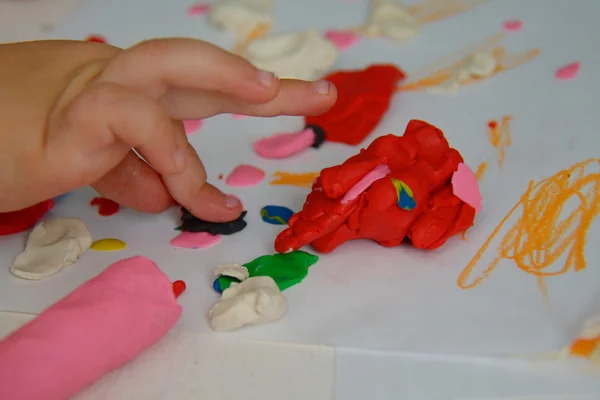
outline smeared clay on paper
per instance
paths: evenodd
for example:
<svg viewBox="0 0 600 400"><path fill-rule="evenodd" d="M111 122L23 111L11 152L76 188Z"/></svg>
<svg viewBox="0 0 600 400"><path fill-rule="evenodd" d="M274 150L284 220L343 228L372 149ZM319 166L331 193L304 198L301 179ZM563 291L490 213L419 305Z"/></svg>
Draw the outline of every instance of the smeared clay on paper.
<svg viewBox="0 0 600 400"><path fill-rule="evenodd" d="M92 250L99 251L117 251L124 250L127 246L125 242L119 239L113 238L107 238L94 241L90 247Z"/></svg>
<svg viewBox="0 0 600 400"><path fill-rule="evenodd" d="M339 165L322 170L305 202L303 209L289 220L289 227L277 236L275 243L275 250L281 253L296 250L308 244L321 252L328 253L346 241L360 238L373 240L385 247L397 246L408 238L414 247L421 249L435 249L441 246L452 236L462 232L472 226L476 210L453 194L451 178L463 159L458 151L450 147L441 130L423 121L411 120L403 136L388 135L378 138L366 149ZM342 204L341 200L364 176L380 164L387 164L391 172L384 178L376 181L354 199ZM395 184L393 180L400 181L402 185ZM401 201L407 201L404 207Z"/></svg>
<svg viewBox="0 0 600 400"><path fill-rule="evenodd" d="M10 269L12 274L21 278L32 280L38 280L46 278L57 273L64 268L72 264L84 253L88 250L92 242L92 238L86 224L81 220L74 218L58 218L53 220L40 222L31 232L27 241L24 251L16 257Z"/></svg>
<svg viewBox="0 0 600 400"><path fill-rule="evenodd" d="M260 212L261 217L264 222L274 225L286 225L291 217L294 213L292 210L286 207L282 206L269 205L262 208Z"/></svg>
<svg viewBox="0 0 600 400"><path fill-rule="evenodd" d="M580 70L580 63L578 62L573 62L557 69L556 73L555 74L556 78L560 80L570 80L576 77L578 74Z"/></svg>
<svg viewBox="0 0 600 400"><path fill-rule="evenodd" d="M112 370L123 365L160 340L177 323L182 311L175 298L171 282L150 259L138 256L120 261L112 265L53 305L31 321L0 342L0 399L68 399Z"/></svg>
<svg viewBox="0 0 600 400"><path fill-rule="evenodd" d="M369 14L364 30L367 35L373 37L378 37L382 36L397 40L405 40L410 39L418 33L420 26L416 18L412 15L407 7L399 0L371 0Z"/></svg>
<svg viewBox="0 0 600 400"><path fill-rule="evenodd" d="M184 120L183 122L184 130L186 134L186 135L190 135L196 132L201 128L203 121L201 120Z"/></svg>
<svg viewBox="0 0 600 400"><path fill-rule="evenodd" d="M265 255L257 258L241 266L237 264L227 264L219 267L215 273L218 277L213 284L213 288L218 292L222 292L232 284L247 279L248 277L267 276L272 277L281 291L282 291L301 282L307 276L309 268L317 262L320 257L303 251L295 251L290 253L284 254Z"/></svg>
<svg viewBox="0 0 600 400"><path fill-rule="evenodd" d="M197 3L192 5L188 8L187 13L190 16L199 16L207 14L211 8L209 4L199 3Z"/></svg>
<svg viewBox="0 0 600 400"><path fill-rule="evenodd" d="M251 37L254 32L262 27L269 27L273 25L272 14L272 6L273 0L216 0L210 8L208 15L209 22L218 28L228 30L237 34L239 39L245 39Z"/></svg>
<svg viewBox="0 0 600 400"><path fill-rule="evenodd" d="M261 139L253 144L255 152L265 158L283 158L291 156L311 147L318 148L326 141L338 142L353 145L359 144L376 128L388 109L399 82L405 77L404 73L394 65L372 65L363 70L337 71L324 78L336 86L338 97L336 103L325 113L315 116L305 116L305 126L303 130L297 133L279 133L273 136Z"/></svg>
<svg viewBox="0 0 600 400"><path fill-rule="evenodd" d="M333 67L338 55L335 45L324 37L316 29L309 29L304 31L284 33L256 39L249 43L242 55L259 68L272 72L282 79L292 79L313 80L321 76Z"/></svg>
<svg viewBox="0 0 600 400"><path fill-rule="evenodd" d="M182 232L205 232L214 235L228 235L236 233L244 229L247 225L244 219L248 211L243 211L239 217L232 221L220 223L210 222L199 219L192 214L186 209L182 207L181 228Z"/></svg>
<svg viewBox="0 0 600 400"><path fill-rule="evenodd" d="M239 187L248 187L256 185L263 181L265 177L265 173L263 170L253 166L245 164L241 164L234 168L226 178L225 183L230 186Z"/></svg>
<svg viewBox="0 0 600 400"><path fill-rule="evenodd" d="M94 197L90 202L90 206L98 206L98 214L106 217L111 216L117 213L120 209L120 205L112 200L106 198L100 197Z"/></svg>
<svg viewBox="0 0 600 400"><path fill-rule="evenodd" d="M523 25L523 21L516 19L512 19L514 20L508 20L503 23L503 27L505 31L513 32L517 32L521 30Z"/></svg>
<svg viewBox="0 0 600 400"><path fill-rule="evenodd" d="M209 312L209 321L212 328L216 331L229 331L252 325L263 324L276 321L284 315L287 307L285 298L272 278L267 276L259 276L247 279L239 283L233 284L223 292L221 299L217 302Z"/></svg>
<svg viewBox="0 0 600 400"><path fill-rule="evenodd" d="M55 206L54 200L50 199L27 208L12 212L0 213L0 236L22 232L32 227Z"/></svg>
<svg viewBox="0 0 600 400"><path fill-rule="evenodd" d="M471 78L485 78L493 75L496 70L497 64L497 60L492 54L483 52L478 52L467 58L456 66L451 73L448 79L434 86L427 88L427 91L434 92L439 92L454 93L458 92L462 82Z"/></svg>
<svg viewBox="0 0 600 400"><path fill-rule="evenodd" d="M360 36L354 32L335 30L329 30L325 33L325 37L333 43L339 51L345 50L350 47L356 43L360 40Z"/></svg>
<svg viewBox="0 0 600 400"><path fill-rule="evenodd" d="M206 232L181 232L177 237L173 238L170 242L171 246L176 247L191 249L198 249L207 248L215 245L219 243L221 239L221 235L214 235L210 233Z"/></svg>

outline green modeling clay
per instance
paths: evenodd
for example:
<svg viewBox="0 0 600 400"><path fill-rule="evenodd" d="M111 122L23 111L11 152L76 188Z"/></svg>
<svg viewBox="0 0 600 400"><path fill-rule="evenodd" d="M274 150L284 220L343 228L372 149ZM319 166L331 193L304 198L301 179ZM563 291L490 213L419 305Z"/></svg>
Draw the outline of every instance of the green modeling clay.
<svg viewBox="0 0 600 400"><path fill-rule="evenodd" d="M308 273L308 268L313 265L318 261L318 256L302 251L295 251L290 253L284 254L265 255L257 258L250 262L242 265L248 269L248 273L250 277L261 276L269 276L273 278L281 291L299 283L305 278ZM215 281L213 286L216 291L222 292L229 287L232 282L240 282L236 278L225 276L220 276Z"/></svg>

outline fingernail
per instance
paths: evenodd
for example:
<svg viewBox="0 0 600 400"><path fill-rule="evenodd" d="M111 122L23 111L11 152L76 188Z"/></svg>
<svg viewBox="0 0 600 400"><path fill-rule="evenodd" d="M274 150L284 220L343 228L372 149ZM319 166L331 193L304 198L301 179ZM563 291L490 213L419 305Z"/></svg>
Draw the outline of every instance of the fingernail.
<svg viewBox="0 0 600 400"><path fill-rule="evenodd" d="M329 94L330 88L330 82L329 82L325 80L321 80L319 81L313 82L313 87L315 92L322 95L326 95Z"/></svg>
<svg viewBox="0 0 600 400"><path fill-rule="evenodd" d="M265 86L269 87L273 85L276 79L276 77L274 73L268 71L262 70L258 70L258 78L261 83Z"/></svg>
<svg viewBox="0 0 600 400"><path fill-rule="evenodd" d="M185 165L185 154L184 150L180 149L177 149L174 155L174 160L176 167L179 171L183 170L183 169Z"/></svg>
<svg viewBox="0 0 600 400"><path fill-rule="evenodd" d="M225 206L230 209L233 209L239 207L241 204L238 198L234 196L228 195L225 199Z"/></svg>

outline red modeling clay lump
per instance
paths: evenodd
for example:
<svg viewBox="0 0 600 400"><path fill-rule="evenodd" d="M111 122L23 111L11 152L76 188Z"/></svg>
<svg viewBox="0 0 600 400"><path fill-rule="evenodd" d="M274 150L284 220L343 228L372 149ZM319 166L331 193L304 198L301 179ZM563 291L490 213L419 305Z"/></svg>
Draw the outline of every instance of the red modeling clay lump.
<svg viewBox="0 0 600 400"><path fill-rule="evenodd" d="M289 225L275 240L275 251L282 253L298 249L310 243L317 251L329 253L341 244L352 239L370 239L386 247L396 246L407 239L415 247L421 249L435 249L443 245L449 237L466 230L473 225L476 210L454 195L451 180L463 159L458 151L450 147L441 130L423 121L411 120L403 136L387 135L376 139L370 146L340 165L324 169L316 180L302 210L290 218Z"/></svg>
<svg viewBox="0 0 600 400"><path fill-rule="evenodd" d="M30 228L49 211L53 208L55 204L53 200L47 200L25 209L17 211L5 213L0 213L0 235L8 235L24 231Z"/></svg>
<svg viewBox="0 0 600 400"><path fill-rule="evenodd" d="M373 65L362 71L342 71L336 72L324 78L333 83L337 90L338 95L337 100L333 107L323 114L316 116L305 117L305 125L321 128L327 141L339 142L354 145L360 144L376 127L389 107L392 97L396 93L399 81L405 78L405 74L394 65Z"/></svg>
<svg viewBox="0 0 600 400"><path fill-rule="evenodd" d="M90 205L93 206L98 206L98 214L102 216L111 216L117 213L120 209L120 205L112 200L101 197L96 197L91 200Z"/></svg>

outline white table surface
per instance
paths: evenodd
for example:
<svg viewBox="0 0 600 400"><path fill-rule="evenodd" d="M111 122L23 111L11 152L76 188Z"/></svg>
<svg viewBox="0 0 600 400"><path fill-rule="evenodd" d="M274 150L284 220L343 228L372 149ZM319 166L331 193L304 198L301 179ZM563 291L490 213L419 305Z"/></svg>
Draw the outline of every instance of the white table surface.
<svg viewBox="0 0 600 400"><path fill-rule="evenodd" d="M571 362L535 362L513 359L489 359L446 357L352 351L323 347L283 345L225 340L215 336L190 334L174 330L162 341L129 364L113 372L75 398L84 400L93 399L168 399L172 400L195 399L259 399L263 400L278 399L334 399L338 400L391 399L429 400L472 399L590 400L600 398L600 372L595 372ZM0 2L0 43L43 38L45 33L78 6L83 0L14 0ZM29 319L29 315L0 312L0 338Z"/></svg>

